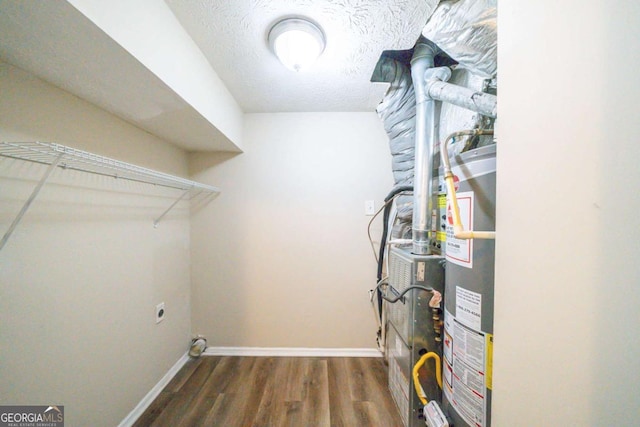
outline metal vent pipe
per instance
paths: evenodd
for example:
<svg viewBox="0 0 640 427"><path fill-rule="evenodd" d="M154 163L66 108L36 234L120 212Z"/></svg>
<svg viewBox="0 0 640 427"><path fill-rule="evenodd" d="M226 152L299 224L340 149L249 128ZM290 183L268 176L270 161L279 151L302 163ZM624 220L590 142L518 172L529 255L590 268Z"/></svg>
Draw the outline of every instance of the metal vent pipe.
<svg viewBox="0 0 640 427"><path fill-rule="evenodd" d="M435 135L435 102L428 94L425 79L425 72L434 67L434 58L438 51L437 46L424 38L420 38L416 44L411 62L411 72L416 101L414 191L414 201L412 225L412 235L413 253L422 255L429 254L429 243L428 234L431 216L429 212L429 208L432 189L432 165Z"/></svg>

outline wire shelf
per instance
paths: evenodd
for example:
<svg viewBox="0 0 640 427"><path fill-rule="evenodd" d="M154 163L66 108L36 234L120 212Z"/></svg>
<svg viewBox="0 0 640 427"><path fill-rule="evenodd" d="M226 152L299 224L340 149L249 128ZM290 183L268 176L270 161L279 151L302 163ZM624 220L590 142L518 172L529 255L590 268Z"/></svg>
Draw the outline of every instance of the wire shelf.
<svg viewBox="0 0 640 427"><path fill-rule="evenodd" d="M183 190L197 190L207 193L220 193L218 188L138 166L62 145L54 143L40 142L0 142L0 155L4 157L50 165L57 161L57 167L64 169L76 170L96 174Z"/></svg>
<svg viewBox="0 0 640 427"><path fill-rule="evenodd" d="M120 161L62 145L54 143L40 142L0 142L0 156L15 159L47 165L47 170L0 241L0 251L4 247L13 232L51 174L54 169L58 167L64 169L79 171L176 189L182 190L182 194L158 217L152 222L155 228L163 217L192 191L196 193L194 197L203 195L205 197L221 192L218 188Z"/></svg>

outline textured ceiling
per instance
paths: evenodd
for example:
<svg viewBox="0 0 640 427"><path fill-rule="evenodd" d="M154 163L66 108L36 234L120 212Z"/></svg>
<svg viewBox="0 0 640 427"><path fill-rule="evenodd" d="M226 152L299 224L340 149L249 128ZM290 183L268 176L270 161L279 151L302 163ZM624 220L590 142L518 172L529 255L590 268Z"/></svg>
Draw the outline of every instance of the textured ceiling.
<svg viewBox="0 0 640 427"><path fill-rule="evenodd" d="M127 34L126 41L135 45L156 38L144 29L151 25L160 26L176 49L194 48L201 60L199 48L211 66L210 74L223 82L244 112L374 111L387 89L387 83L370 83L370 77L383 50L411 49L437 4L438 0L147 0L141 3L118 1L112 10L117 28ZM0 0L0 59L21 68L146 130L189 150L237 150L240 142L230 140L201 108L176 89L174 82L162 78L164 69L157 69L137 57L109 32L113 28L102 26L75 7L72 0L38 1ZM268 49L267 34L274 23L288 16L303 16L317 22L327 35L327 46L319 61L307 70L297 73L286 69ZM192 70L190 83L213 102L220 97L209 90L188 61L162 57L160 64L170 70L181 67L184 74ZM92 10L103 0L74 0ZM172 55L170 50L150 50L153 55ZM175 27L165 28L162 24L170 21Z"/></svg>
<svg viewBox="0 0 640 427"><path fill-rule="evenodd" d="M192 0L165 0L186 30L198 45L245 112L336 111L373 111L386 90L386 84L373 84L369 80L382 50L410 49L420 35L422 29L437 4L437 0ZM287 16L303 16L312 19L322 27L327 37L327 45L324 53L311 69L296 73L284 68L269 51L266 39L269 29L274 23Z"/></svg>

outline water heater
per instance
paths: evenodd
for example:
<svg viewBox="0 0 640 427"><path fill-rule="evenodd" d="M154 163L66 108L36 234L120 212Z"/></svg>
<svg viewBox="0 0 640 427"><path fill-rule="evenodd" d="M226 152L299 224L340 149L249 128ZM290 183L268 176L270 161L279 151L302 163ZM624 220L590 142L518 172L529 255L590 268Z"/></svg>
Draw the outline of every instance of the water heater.
<svg viewBox="0 0 640 427"><path fill-rule="evenodd" d="M491 415L493 332L495 240L474 239L466 240L453 237L453 226L450 215L446 215L446 226L445 255L446 261L445 278L443 356L443 409L456 427L490 427ZM450 165L458 183L457 196L462 223L466 230L495 231L496 144L469 150L453 159ZM449 213L451 208L448 204L446 208Z"/></svg>

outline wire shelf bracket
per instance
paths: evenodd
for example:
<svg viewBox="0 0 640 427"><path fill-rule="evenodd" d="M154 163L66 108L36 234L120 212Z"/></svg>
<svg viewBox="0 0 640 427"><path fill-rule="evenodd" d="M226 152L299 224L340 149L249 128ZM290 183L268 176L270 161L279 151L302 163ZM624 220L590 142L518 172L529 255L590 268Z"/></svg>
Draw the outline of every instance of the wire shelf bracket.
<svg viewBox="0 0 640 427"><path fill-rule="evenodd" d="M27 200L0 241L0 251L3 248L27 211L56 167L106 176L181 190L181 195L157 218L152 222L156 229L159 223L176 205L193 191L197 192L193 197L203 194L210 195L221 193L218 188L138 166L55 143L41 142L0 142L0 156L8 158L22 160L47 165L47 169Z"/></svg>
<svg viewBox="0 0 640 427"><path fill-rule="evenodd" d="M186 189L182 194L176 201L172 204L156 219L153 221L154 228L157 228L159 223L169 211L183 199L190 193L191 189Z"/></svg>

